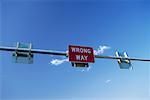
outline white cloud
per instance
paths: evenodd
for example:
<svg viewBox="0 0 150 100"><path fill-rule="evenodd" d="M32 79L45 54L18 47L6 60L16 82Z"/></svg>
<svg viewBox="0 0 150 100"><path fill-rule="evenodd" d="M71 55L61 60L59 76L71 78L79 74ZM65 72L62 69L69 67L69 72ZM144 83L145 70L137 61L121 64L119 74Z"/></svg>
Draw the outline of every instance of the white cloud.
<svg viewBox="0 0 150 100"><path fill-rule="evenodd" d="M49 62L53 65L57 65L56 66L61 64L65 62L68 62L68 59L54 59L51 61Z"/></svg>
<svg viewBox="0 0 150 100"><path fill-rule="evenodd" d="M90 66L87 68L85 68L78 71L85 72L89 72L90 71L92 67Z"/></svg>
<svg viewBox="0 0 150 100"><path fill-rule="evenodd" d="M52 59L54 60L50 61L50 64L57 66L64 63L69 61L68 57L67 59L65 58L63 59ZM96 55L103 54L105 50L110 49L110 47L106 46L99 46L97 50L94 50L94 55ZM90 67L86 70L88 71L92 68ZM65 52L68 53L68 51Z"/></svg>
<svg viewBox="0 0 150 100"><path fill-rule="evenodd" d="M107 84L111 82L112 81L109 79L104 82Z"/></svg>
<svg viewBox="0 0 150 100"><path fill-rule="evenodd" d="M90 71L92 67L90 65L87 69L87 71Z"/></svg>
<svg viewBox="0 0 150 100"><path fill-rule="evenodd" d="M100 47L96 50L94 50L94 54L96 55L103 54L105 50L110 49L110 47L108 46L98 46Z"/></svg>

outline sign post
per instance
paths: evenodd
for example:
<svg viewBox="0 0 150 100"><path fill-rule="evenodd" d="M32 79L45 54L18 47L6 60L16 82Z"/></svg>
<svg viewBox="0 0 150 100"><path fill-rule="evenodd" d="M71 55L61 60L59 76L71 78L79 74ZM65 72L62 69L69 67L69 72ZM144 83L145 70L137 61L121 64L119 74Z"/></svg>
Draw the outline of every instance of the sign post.
<svg viewBox="0 0 150 100"><path fill-rule="evenodd" d="M93 48L90 47L80 46L69 45L69 61L72 62L73 67L75 63L76 67L85 67L85 64L88 68L88 63L94 63L94 55Z"/></svg>

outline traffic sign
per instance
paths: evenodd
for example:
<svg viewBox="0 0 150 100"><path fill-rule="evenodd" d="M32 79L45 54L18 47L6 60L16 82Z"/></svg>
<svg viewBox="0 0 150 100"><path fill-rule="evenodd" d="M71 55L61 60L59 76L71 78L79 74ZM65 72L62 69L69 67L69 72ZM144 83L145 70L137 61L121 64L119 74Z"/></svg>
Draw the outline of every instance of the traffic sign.
<svg viewBox="0 0 150 100"><path fill-rule="evenodd" d="M31 53L32 45L32 44L19 43L18 41L17 45L17 49L16 47L15 53L14 51L12 55L13 59L13 62L18 63L31 64L33 63L33 54ZM27 52L21 52L17 50L19 49L26 49L29 51Z"/></svg>
<svg viewBox="0 0 150 100"><path fill-rule="evenodd" d="M69 61L73 62L82 63L94 63L94 55L93 48L84 46L79 46L69 45Z"/></svg>
<svg viewBox="0 0 150 100"><path fill-rule="evenodd" d="M132 65L130 60L125 59L123 58L128 58L128 56L126 52L118 52L116 51L115 55L116 53L116 57L121 57L121 59L118 59L118 63L120 67L120 69L133 69Z"/></svg>

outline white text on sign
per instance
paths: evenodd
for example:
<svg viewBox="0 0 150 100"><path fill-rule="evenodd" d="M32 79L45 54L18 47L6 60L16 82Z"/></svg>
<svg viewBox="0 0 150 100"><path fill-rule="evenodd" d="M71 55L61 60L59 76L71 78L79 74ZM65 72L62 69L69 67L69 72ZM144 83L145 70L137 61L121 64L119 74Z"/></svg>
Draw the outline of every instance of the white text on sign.
<svg viewBox="0 0 150 100"><path fill-rule="evenodd" d="M71 47L72 52L85 53L91 54L91 50L86 48L79 48Z"/></svg>
<svg viewBox="0 0 150 100"><path fill-rule="evenodd" d="M87 60L88 58L88 56L82 55L76 55L76 60Z"/></svg>

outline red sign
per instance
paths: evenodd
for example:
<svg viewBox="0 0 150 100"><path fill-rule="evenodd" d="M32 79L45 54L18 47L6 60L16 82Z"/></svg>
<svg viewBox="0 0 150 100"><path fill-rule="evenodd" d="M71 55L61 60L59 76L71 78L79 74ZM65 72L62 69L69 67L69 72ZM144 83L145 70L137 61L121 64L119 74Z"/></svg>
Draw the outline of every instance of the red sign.
<svg viewBox="0 0 150 100"><path fill-rule="evenodd" d="M94 63L94 57L93 48L89 47L81 46L77 46L69 45L69 61L74 62L79 62L88 63L89 62Z"/></svg>

